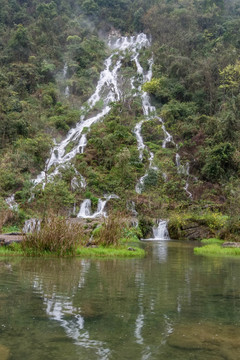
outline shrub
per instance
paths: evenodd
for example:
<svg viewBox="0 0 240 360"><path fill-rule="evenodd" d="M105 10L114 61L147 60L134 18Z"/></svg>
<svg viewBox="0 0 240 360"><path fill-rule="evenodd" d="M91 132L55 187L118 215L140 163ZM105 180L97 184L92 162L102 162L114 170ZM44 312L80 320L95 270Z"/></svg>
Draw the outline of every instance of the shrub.
<svg viewBox="0 0 240 360"><path fill-rule="evenodd" d="M56 254L59 256L69 255L73 255L76 253L76 249L79 244L84 242L83 229L82 225L78 223L73 223L63 217L58 217L51 214L46 221L42 225L40 231L36 231L31 234L27 234L22 246L25 253L33 255L39 255L44 252L48 252Z"/></svg>
<svg viewBox="0 0 240 360"><path fill-rule="evenodd" d="M107 217L102 225L97 232L97 236L96 241L97 243L102 245L107 246L113 245L116 246L119 244L119 240L121 237L122 230L121 219L122 218L121 214L112 214Z"/></svg>
<svg viewBox="0 0 240 360"><path fill-rule="evenodd" d="M203 177L208 180L213 182L217 182L228 177L230 173L230 171L235 169L236 165L234 161L234 156L235 148L229 143L221 143L212 147L214 148L207 149L203 152L203 156L205 160L205 163L201 171Z"/></svg>
<svg viewBox="0 0 240 360"><path fill-rule="evenodd" d="M139 222L139 228L142 234L143 238L147 238L152 232L153 223L152 219L145 217L140 217Z"/></svg>

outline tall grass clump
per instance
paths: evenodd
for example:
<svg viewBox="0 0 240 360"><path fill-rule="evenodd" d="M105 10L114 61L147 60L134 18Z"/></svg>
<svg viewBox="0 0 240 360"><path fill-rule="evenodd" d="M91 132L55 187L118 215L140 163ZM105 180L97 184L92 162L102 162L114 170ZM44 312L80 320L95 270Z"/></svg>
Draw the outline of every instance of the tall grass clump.
<svg viewBox="0 0 240 360"><path fill-rule="evenodd" d="M121 220L122 216L118 213L110 214L105 220L103 224L96 235L96 239L95 240L97 244L105 246L115 246L119 245L119 240L120 240L123 229L122 223Z"/></svg>
<svg viewBox="0 0 240 360"><path fill-rule="evenodd" d="M3 230L3 228L6 223L8 223L11 219L12 221L13 216L13 212L11 210L3 208L1 210L1 203L0 205L0 234Z"/></svg>
<svg viewBox="0 0 240 360"><path fill-rule="evenodd" d="M83 228L81 224L77 223L73 223L63 217L51 215L41 225L41 229L30 234L27 234L24 241L22 245L23 249L26 254L35 255L41 255L47 253L53 253L59 256L71 255L75 255L76 253L77 246L84 242L84 237Z"/></svg>

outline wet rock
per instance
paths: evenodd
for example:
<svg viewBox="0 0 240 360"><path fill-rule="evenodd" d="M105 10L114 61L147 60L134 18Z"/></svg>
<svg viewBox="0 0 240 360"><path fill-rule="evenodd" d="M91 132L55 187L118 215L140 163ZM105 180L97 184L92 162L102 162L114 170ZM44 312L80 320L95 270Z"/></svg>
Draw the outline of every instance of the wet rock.
<svg viewBox="0 0 240 360"><path fill-rule="evenodd" d="M24 236L20 233L11 233L9 234L0 234L0 246L6 246L11 244L15 242L16 243L22 242L24 240Z"/></svg>
<svg viewBox="0 0 240 360"><path fill-rule="evenodd" d="M240 248L240 242L226 242L222 244L222 247L238 248Z"/></svg>

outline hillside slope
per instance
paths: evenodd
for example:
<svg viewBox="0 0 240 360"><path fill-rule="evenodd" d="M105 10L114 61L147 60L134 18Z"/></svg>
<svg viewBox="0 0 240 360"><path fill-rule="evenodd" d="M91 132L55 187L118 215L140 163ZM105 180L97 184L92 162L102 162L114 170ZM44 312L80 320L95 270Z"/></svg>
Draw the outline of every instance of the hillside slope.
<svg viewBox="0 0 240 360"><path fill-rule="evenodd" d="M201 213L208 209L230 215L234 225L234 232L238 234L240 200L239 177L239 150L240 80L239 43L240 1L210 1L200 0L170 1L86 1L8 1L0 0L0 91L1 95L0 106L0 185L1 223L22 222L30 216L41 216L48 211L74 216L90 214L90 199L91 203L91 215L103 211L102 205L110 194L117 195L107 203L107 210L127 211L131 215L138 213L139 219L146 224L156 218L165 218L182 211ZM7 210L8 206L5 200L14 194L19 208L13 214ZM71 138L70 128L76 130L80 125L81 130L76 138ZM102 88L100 83L104 76L111 76ZM91 97L99 87L98 99ZM79 125L80 117L89 123ZM146 35L137 37L143 31ZM109 46L109 33L112 37Z"/></svg>

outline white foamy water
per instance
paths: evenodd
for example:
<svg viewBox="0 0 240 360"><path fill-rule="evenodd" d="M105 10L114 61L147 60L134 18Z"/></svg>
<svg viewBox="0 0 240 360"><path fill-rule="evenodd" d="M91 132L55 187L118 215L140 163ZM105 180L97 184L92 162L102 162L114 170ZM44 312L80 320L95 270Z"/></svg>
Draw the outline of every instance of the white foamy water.
<svg viewBox="0 0 240 360"><path fill-rule="evenodd" d="M105 196L104 199L98 199L98 202L97 209L93 214L92 209L92 204L90 199L85 199L81 205L80 208L79 212L77 216L79 218L91 218L106 217L107 215L106 210L105 212L105 207L108 201L112 199L116 199L120 198L116 195L112 194L111 195Z"/></svg>
<svg viewBox="0 0 240 360"><path fill-rule="evenodd" d="M67 164L79 153L83 153L87 145L87 134L86 134L92 125L102 119L111 109L110 104L121 99L121 87L119 83L119 70L122 65L122 61L124 57L124 52L131 51L138 67L138 72L143 71L137 59L139 50L150 45L148 38L145 34L138 34L140 35L129 37L123 37L116 39L110 39L109 43L114 52L104 61L104 70L102 71L95 91L87 102L87 108L90 112L100 99L103 101L103 108L95 115L88 118L82 116L81 121L77 124L75 128L71 129L65 138L59 143L54 146L51 152L50 158L46 162L45 169L37 177L33 182L35 186L40 183L45 184L46 180L50 180L59 174L59 170ZM66 78L68 69L66 63L63 70L63 77ZM71 151L67 152L67 147L70 143L73 144ZM86 109L82 108L83 112Z"/></svg>

